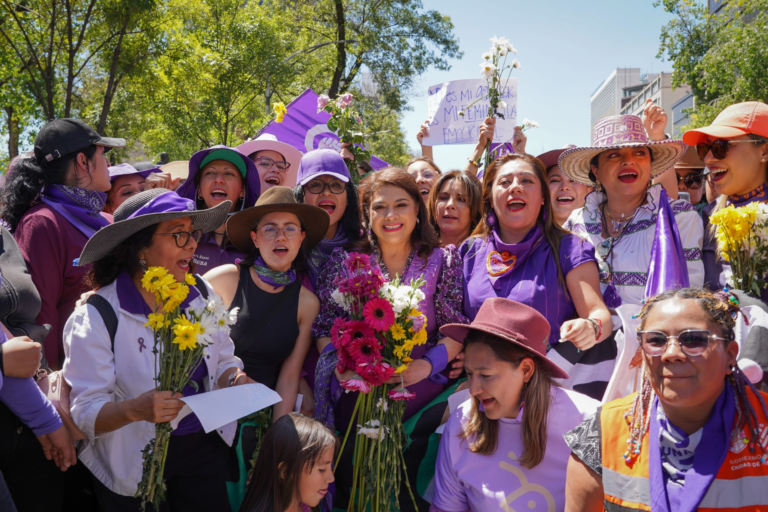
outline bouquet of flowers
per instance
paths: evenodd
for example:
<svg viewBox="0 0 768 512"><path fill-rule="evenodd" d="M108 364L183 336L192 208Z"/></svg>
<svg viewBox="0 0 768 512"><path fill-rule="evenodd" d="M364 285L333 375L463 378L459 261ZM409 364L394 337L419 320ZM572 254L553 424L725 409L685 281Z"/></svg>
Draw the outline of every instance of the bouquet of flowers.
<svg viewBox="0 0 768 512"><path fill-rule="evenodd" d="M331 329L331 338L338 355L337 370L341 373L351 370L355 372L353 377L340 383L343 388L360 392L352 416L352 423L357 418L357 434L355 442L352 497L348 510L380 512L393 512L399 510L397 499L404 469L403 451L406 437L401 424L406 401L416 396L404 387L402 377L399 384L391 385L386 382L407 369L413 348L427 342L426 318L418 309L418 305L426 297L420 289L425 283L422 279L401 285L399 278L391 283L386 282L378 270L371 267L369 256L351 252L345 263L350 277L339 279L332 298L348 312L348 318L338 318ZM344 439L344 445L353 426L351 422Z"/></svg>
<svg viewBox="0 0 768 512"><path fill-rule="evenodd" d="M766 285L766 274L768 274L768 204L754 202L742 207L728 206L714 213L710 218L710 222L717 227L715 236L718 244L718 251L724 260L730 265L732 273L728 279L728 285L732 287L757 296Z"/></svg>
<svg viewBox="0 0 768 512"><path fill-rule="evenodd" d="M191 302L184 312L179 308L189 293L189 285L195 285L195 278L187 273L184 283L180 283L162 267L149 267L142 279L143 288L156 296L156 308L154 313L149 314L146 325L152 328L154 336L155 373L156 389L160 391L171 391L180 393L188 383L197 390L197 383L189 379L202 361L206 347L214 343L211 335L219 331L227 332L236 321L237 308L229 312L218 295L213 294L207 302L200 297ZM172 426L168 422L156 424L156 435L143 450L143 472L136 496L142 498L142 510L149 501L158 510L161 503L165 501L165 484L163 475Z"/></svg>
<svg viewBox="0 0 768 512"><path fill-rule="evenodd" d="M339 136L341 142L350 144L346 147L353 155L354 161L345 160L354 182L359 183L359 173L356 166L361 162L369 162L372 154L362 146L364 137L362 131L353 131L357 128L362 129L362 120L358 113L349 108L353 98L352 93L345 93L333 101L326 95L320 95L318 99L318 113L323 111L332 115L327 124L328 128Z"/></svg>

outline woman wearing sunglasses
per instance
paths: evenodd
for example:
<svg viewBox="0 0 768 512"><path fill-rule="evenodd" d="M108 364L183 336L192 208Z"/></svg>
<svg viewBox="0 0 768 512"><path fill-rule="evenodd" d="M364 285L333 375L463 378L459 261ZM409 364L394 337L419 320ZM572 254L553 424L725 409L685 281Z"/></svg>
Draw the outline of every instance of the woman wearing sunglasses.
<svg viewBox="0 0 768 512"><path fill-rule="evenodd" d="M645 292L661 199L666 196L661 184L651 186L651 180L666 172L685 153L686 147L680 140L650 141L641 119L636 116L614 116L600 120L594 128L594 146L566 150L560 157L559 165L564 174L575 180L596 187L587 197L585 206L573 212L564 227L588 240L595 246L600 274L601 291L607 307L611 309L614 328L621 328L622 322L615 309L623 304L640 305ZM704 280L704 270L701 258L703 231L702 220L688 201L674 200L671 205L685 255L690 286L701 287ZM618 356L618 345L613 341L602 344L600 357L562 354L563 347L557 347L557 363L563 365L572 377L580 374L579 369L566 366L566 361L584 366L585 373L593 370L591 380L608 383L613 367L608 363Z"/></svg>
<svg viewBox="0 0 768 512"><path fill-rule="evenodd" d="M273 421L293 411L297 398L302 370L311 342L311 328L321 306L317 297L303 285L300 276L305 270L306 252L314 247L328 230L329 216L317 206L296 203L290 187L272 187L260 197L256 205L232 216L227 222L227 232L234 246L248 257L236 265L223 265L206 274L214 289L231 310L239 308L237 323L231 327L231 337L235 344L235 355L242 358L247 376L276 391L283 399L270 411ZM255 428L257 424L254 418L241 424L241 450L239 478L229 485L231 503L236 511L244 495L247 470L245 465L251 460L256 444Z"/></svg>
<svg viewBox="0 0 768 512"><path fill-rule="evenodd" d="M768 156L768 105L760 102L746 102L729 106L720 113L710 126L688 131L683 136L683 141L687 144L696 147L698 154L709 170L708 179L719 199L704 209L703 214L706 226L711 214L727 205L743 206L755 201L768 202L767 176ZM706 283L711 289L723 288L725 281L722 272L722 262L717 259L715 237L708 231L703 253L706 275ZM768 299L768 291L764 290L762 294L763 300Z"/></svg>
<svg viewBox="0 0 768 512"><path fill-rule="evenodd" d="M674 168L676 175L678 193L689 193L690 202L696 211L701 212L707 204L705 183L707 178L704 173L705 165L703 161L699 158L695 147L689 146L682 158L675 164Z"/></svg>
<svg viewBox="0 0 768 512"><path fill-rule="evenodd" d="M566 486L566 511L620 510L687 511L702 510L768 510L768 450L765 433L768 416L765 405L768 395L754 388L737 364L738 347L734 332L738 302L729 294L690 288L665 292L646 301L639 315L641 321L637 335L642 350L643 378L639 392L606 404L591 418L564 436L572 451L568 467Z"/></svg>
<svg viewBox="0 0 768 512"><path fill-rule="evenodd" d="M89 283L112 308L117 318L118 328L112 341L102 314L91 305L80 305L68 320L64 330L65 361L63 368L64 377L71 386L71 412L73 420L86 437L79 447L78 458L91 472L95 481L95 493L102 511L140 510L141 500L134 497L140 480L143 460L142 451L155 432L155 424L174 420L182 409L181 394L155 390L155 355L153 351L153 333L146 320L156 309L155 297L142 287L141 280L148 267L162 267L180 283L193 271L192 258L202 233L208 232L223 224L231 204L226 200L210 210L195 210L194 202L165 189L158 188L138 193L127 200L114 212L114 223L99 230L86 244L78 261L79 266L93 265L88 276ZM236 427L235 421L207 434L196 415L190 414L182 419L172 434L164 466L169 510L209 511L221 509L227 498L224 475L227 467L228 445L232 444ZM242 373L242 363L234 354L234 346L228 334L217 332L210 335L213 341L191 378L195 383L184 388L183 395L188 396L230 386L253 382ZM181 307L205 308L205 295L212 297L214 293L207 282L198 276Z"/></svg>
<svg viewBox="0 0 768 512"><path fill-rule="evenodd" d="M230 202L230 214L252 206L261 193L259 175L253 162L238 150L219 145L196 152L189 161L189 176L177 191L179 195L194 201L197 209L212 208L226 201ZM238 259L244 258L245 254L237 250L227 236L225 222L217 229L205 234L198 244L194 259L197 270L202 274L221 265L234 263Z"/></svg>

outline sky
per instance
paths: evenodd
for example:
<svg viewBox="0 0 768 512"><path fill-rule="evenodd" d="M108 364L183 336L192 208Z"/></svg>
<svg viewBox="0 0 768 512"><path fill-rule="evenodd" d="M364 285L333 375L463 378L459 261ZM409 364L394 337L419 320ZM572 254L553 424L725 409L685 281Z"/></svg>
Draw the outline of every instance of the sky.
<svg viewBox="0 0 768 512"><path fill-rule="evenodd" d="M462 60L451 60L451 69L445 72L432 69L420 77L409 101L412 110L405 113L402 125L410 147L418 152L417 131L427 117L427 87L447 81L480 77L481 54L489 49L491 36L507 37L517 50L522 69L514 71L512 76L518 78L518 122L525 118L537 121L541 127L525 132L528 136L527 152L534 155L569 144L586 145L590 142L590 96L616 67L638 67L644 72L671 72L672 65L657 58L661 28L672 18L661 7L653 7L653 0L464 0L423 0L424 10L435 10L450 17L454 25L454 32L464 53ZM438 166L445 170L464 167L474 145L434 146L434 156Z"/></svg>

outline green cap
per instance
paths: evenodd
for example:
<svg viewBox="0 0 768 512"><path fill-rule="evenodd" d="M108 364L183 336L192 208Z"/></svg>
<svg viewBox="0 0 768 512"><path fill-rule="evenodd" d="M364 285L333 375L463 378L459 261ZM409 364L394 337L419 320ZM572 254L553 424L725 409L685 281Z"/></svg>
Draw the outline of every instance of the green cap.
<svg viewBox="0 0 768 512"><path fill-rule="evenodd" d="M243 160L243 156L236 152L230 149L216 149L218 150L211 151L203 160L200 165L200 170L207 164L216 160L223 160L231 163L237 167L240 172L242 177L245 178L246 174L246 165Z"/></svg>

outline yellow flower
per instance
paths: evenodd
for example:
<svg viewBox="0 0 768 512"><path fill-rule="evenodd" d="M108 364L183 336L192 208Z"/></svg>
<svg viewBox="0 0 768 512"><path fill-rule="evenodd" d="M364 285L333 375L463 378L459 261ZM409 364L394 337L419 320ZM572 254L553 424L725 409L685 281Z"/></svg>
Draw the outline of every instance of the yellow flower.
<svg viewBox="0 0 768 512"><path fill-rule="evenodd" d="M186 298L189 292L189 289L187 285L181 285L175 282L174 285L168 288L167 293L163 291L164 307L164 312L170 312L177 308Z"/></svg>
<svg viewBox="0 0 768 512"><path fill-rule="evenodd" d="M398 359L402 359L404 355L405 346L403 345L398 345L394 347L393 352L394 356L398 358Z"/></svg>
<svg viewBox="0 0 768 512"><path fill-rule="evenodd" d="M404 363L408 364L412 362L414 360L408 356L404 356L402 359Z"/></svg>
<svg viewBox="0 0 768 512"><path fill-rule="evenodd" d="M143 288L152 293L155 293L160 285L161 281L165 281L163 279L169 275L166 269L162 267L150 267L144 274L142 278L142 284Z"/></svg>
<svg viewBox="0 0 768 512"><path fill-rule="evenodd" d="M185 283L191 286L193 286L196 284L196 280L194 276L191 274L185 274Z"/></svg>
<svg viewBox="0 0 768 512"><path fill-rule="evenodd" d="M415 309L411 309L408 314L408 316L421 316L422 314L419 310Z"/></svg>
<svg viewBox="0 0 768 512"><path fill-rule="evenodd" d="M393 339L399 341L405 338L405 330L399 323L394 323L390 329L390 333Z"/></svg>
<svg viewBox="0 0 768 512"><path fill-rule="evenodd" d="M282 123L284 118L287 113L287 110L283 102L276 102L273 106L277 123Z"/></svg>
<svg viewBox="0 0 768 512"><path fill-rule="evenodd" d="M422 330L415 334L413 338L413 344L417 346L422 345L427 342L427 336L426 329L422 329Z"/></svg>
<svg viewBox="0 0 768 512"><path fill-rule="evenodd" d="M401 373L407 369L409 367L405 364L402 365L401 365L396 369L396 373Z"/></svg>
<svg viewBox="0 0 768 512"><path fill-rule="evenodd" d="M180 350L194 349L197 344L197 338L198 330L195 323L194 325L186 326L174 327L174 332L175 336L172 342L179 345Z"/></svg>
<svg viewBox="0 0 768 512"><path fill-rule="evenodd" d="M154 332L170 325L170 320L167 320L165 316L161 313L150 313L148 316L148 322L144 324L144 326L149 326Z"/></svg>

